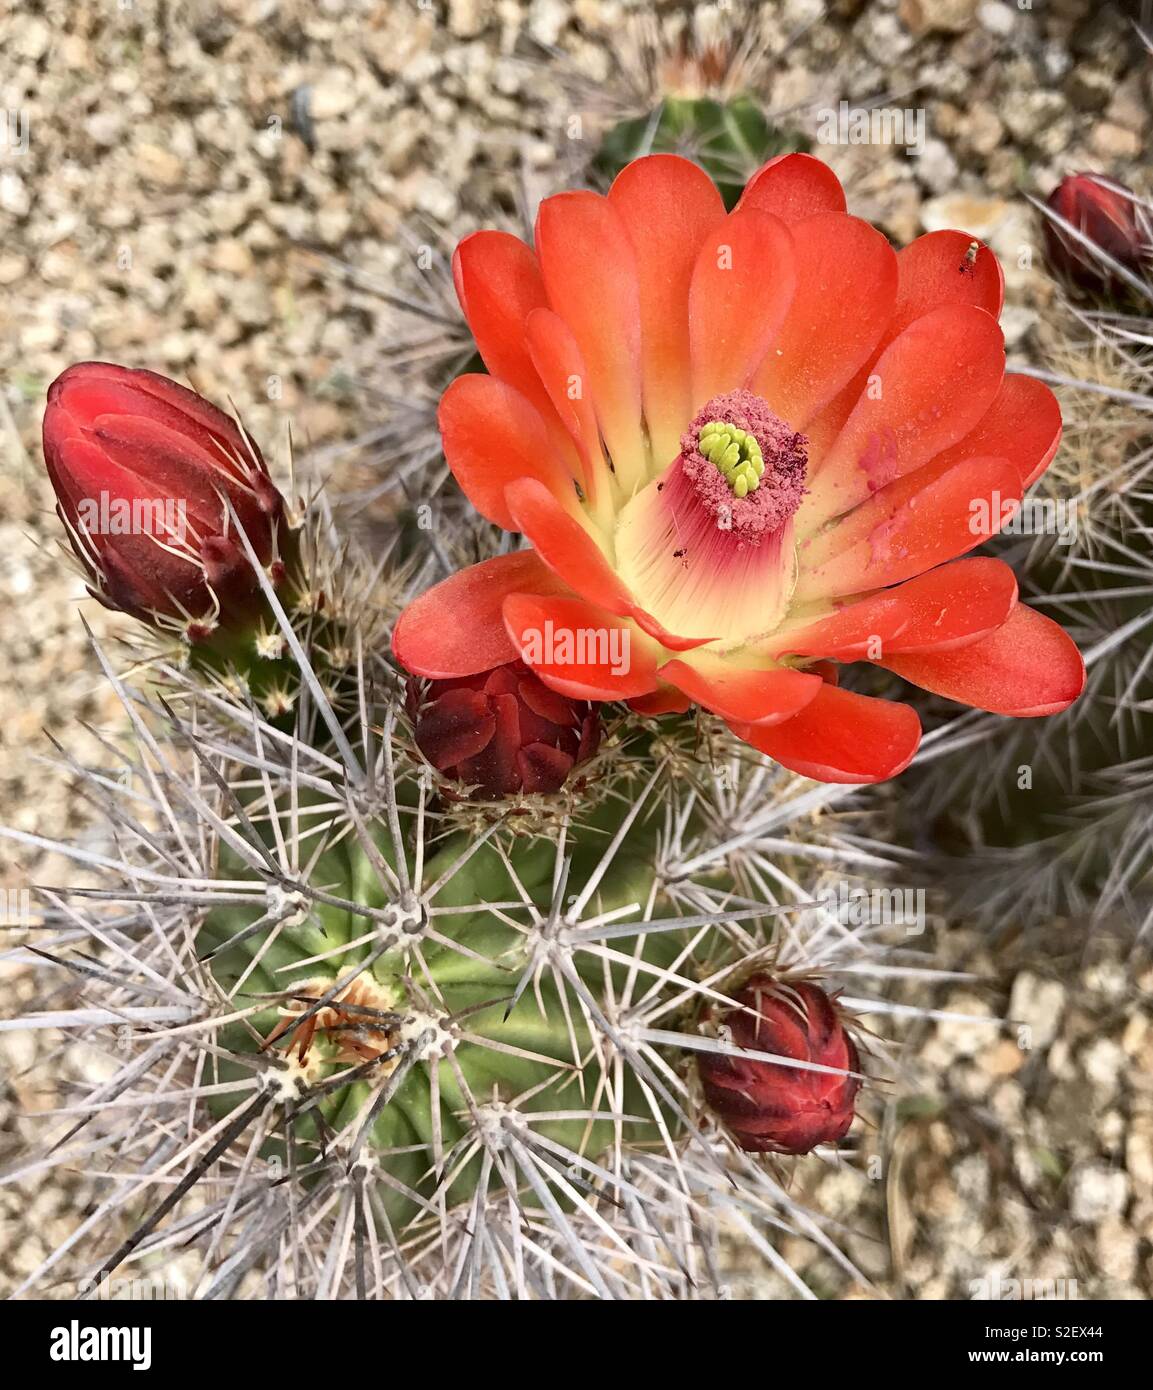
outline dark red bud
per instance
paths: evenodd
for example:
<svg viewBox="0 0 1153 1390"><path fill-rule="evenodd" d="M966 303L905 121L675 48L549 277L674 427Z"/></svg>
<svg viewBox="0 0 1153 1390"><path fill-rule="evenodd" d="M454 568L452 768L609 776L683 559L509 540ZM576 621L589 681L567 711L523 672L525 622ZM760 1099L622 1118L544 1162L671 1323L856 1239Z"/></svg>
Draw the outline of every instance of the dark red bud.
<svg viewBox="0 0 1153 1390"><path fill-rule="evenodd" d="M260 588L235 534L238 521L265 567L273 563L284 506L257 448L232 419L189 389L151 372L91 361L70 367L50 385L42 432L46 465L75 550L90 572L95 594L105 603L148 621L176 620L191 641L252 611Z"/></svg>
<svg viewBox="0 0 1153 1390"><path fill-rule="evenodd" d="M1094 248L1139 278L1146 279L1153 261L1153 220L1148 209L1124 185L1094 174L1080 173L1067 176L1047 199L1047 206L1089 240L1089 247L1051 219L1045 217L1043 227L1045 258L1052 273L1076 296L1108 300L1132 297L1134 289L1094 252Z"/></svg>
<svg viewBox="0 0 1153 1390"><path fill-rule="evenodd" d="M472 788L472 798L494 800L526 793L554 793L562 787L573 768L593 755L599 743L600 726L597 706L556 693L545 685L519 660L472 676L449 680L410 681L409 696L417 743L424 757L447 778Z"/></svg>
<svg viewBox="0 0 1153 1390"><path fill-rule="evenodd" d="M790 982L762 974L753 977L733 997L734 1008L709 1016L719 1037L736 1048L771 1054L840 1069L836 1072L815 1071L734 1055L698 1053L698 1065L706 1101L742 1149L799 1155L841 1139L852 1124L859 1079L840 1072L860 1072L859 1054L833 999L818 986L808 981Z"/></svg>

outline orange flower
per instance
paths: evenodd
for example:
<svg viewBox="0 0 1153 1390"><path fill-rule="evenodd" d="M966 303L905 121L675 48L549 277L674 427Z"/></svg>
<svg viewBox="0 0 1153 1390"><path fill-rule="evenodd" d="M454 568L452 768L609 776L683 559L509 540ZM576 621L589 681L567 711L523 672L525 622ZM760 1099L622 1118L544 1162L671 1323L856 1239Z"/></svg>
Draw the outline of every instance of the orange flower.
<svg viewBox="0 0 1153 1390"><path fill-rule="evenodd" d="M447 389L438 413L449 467L479 512L532 545L457 573L416 600L398 621L393 648L414 675L457 679L521 657L551 688L580 700L622 700L649 714L704 706L752 745L790 769L825 781L868 783L905 769L919 744L920 722L911 707L838 688L834 662L869 660L928 690L1002 715L1033 716L1065 709L1082 691L1085 669L1075 646L1054 622L1019 603L1013 571L996 558L958 559L998 531L1055 453L1062 425L1056 400L1042 383L1004 372L1001 270L990 251L961 232L929 233L898 254L874 228L848 215L839 181L817 158L789 154L763 167L729 215L708 176L684 158L656 154L628 165L607 194L564 192L541 204L534 251L509 234L484 230L464 239L453 261L458 294L490 375L464 375Z"/></svg>

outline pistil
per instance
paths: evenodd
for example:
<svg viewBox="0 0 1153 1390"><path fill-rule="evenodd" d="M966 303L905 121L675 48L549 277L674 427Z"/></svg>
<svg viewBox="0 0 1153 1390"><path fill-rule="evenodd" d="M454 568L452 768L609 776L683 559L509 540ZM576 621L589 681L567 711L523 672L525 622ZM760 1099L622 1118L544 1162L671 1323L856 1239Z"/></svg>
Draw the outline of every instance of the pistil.
<svg viewBox="0 0 1153 1390"><path fill-rule="evenodd" d="M719 470L737 499L757 490L765 470L763 453L755 436L736 425L720 420L712 420L701 427L698 436L698 448Z"/></svg>

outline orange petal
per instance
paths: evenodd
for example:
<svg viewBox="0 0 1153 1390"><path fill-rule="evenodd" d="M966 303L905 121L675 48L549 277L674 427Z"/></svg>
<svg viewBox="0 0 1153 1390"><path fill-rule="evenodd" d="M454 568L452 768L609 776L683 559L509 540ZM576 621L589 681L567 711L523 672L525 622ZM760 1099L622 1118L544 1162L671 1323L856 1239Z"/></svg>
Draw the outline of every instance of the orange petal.
<svg viewBox="0 0 1153 1390"><path fill-rule="evenodd" d="M466 237L455 250L452 269L458 297L480 353L490 373L513 386L540 410L547 410L547 402L527 349L524 333L526 319L533 310L548 303L536 256L522 240L504 231L483 230Z"/></svg>
<svg viewBox="0 0 1153 1390"><path fill-rule="evenodd" d="M892 314L897 285L897 257L887 240L869 224L841 213L824 213L796 225L794 241L797 288L781 330L753 377L751 389L766 400L780 416L800 431L815 412L834 398L872 356ZM845 305L852 304L852 315L846 315Z"/></svg>
<svg viewBox="0 0 1153 1390"><path fill-rule="evenodd" d="M831 169L819 159L805 153L794 153L776 157L760 169L748 183L737 206L738 210L757 210L772 214L788 224L799 222L823 212L845 212L846 206L845 195L838 179Z"/></svg>
<svg viewBox="0 0 1153 1390"><path fill-rule="evenodd" d="M823 782L853 784L875 783L897 775L909 765L919 745L921 732L917 713L908 705L864 696L823 683L814 699L792 719L770 728L735 724L732 731L789 770Z"/></svg>
<svg viewBox="0 0 1153 1390"><path fill-rule="evenodd" d="M794 716L815 697L822 684L820 677L787 668L757 669L737 667L722 659L694 657L690 660L674 659L660 667L660 675L698 704L729 721L763 727L779 723Z"/></svg>
<svg viewBox="0 0 1153 1390"><path fill-rule="evenodd" d="M958 702L998 714L1019 717L1037 717L1060 712L1078 698L1085 685L1085 666L1078 648L1056 622L1020 603L1001 627L979 641L956 650L889 658L882 664L917 686Z"/></svg>
<svg viewBox="0 0 1153 1390"><path fill-rule="evenodd" d="M1012 461L1022 476L1023 488L1027 488L1045 471L1055 454L1061 438L1062 424L1059 404L1051 390L1040 381L1020 374L1008 374L988 410L974 428L940 457L953 460L984 455L1003 457Z"/></svg>
<svg viewBox="0 0 1153 1390"><path fill-rule="evenodd" d="M669 632L637 604L631 592L610 564L595 538L577 518L566 513L547 490L535 480L521 480L506 488L506 498L517 529L529 539L546 564L573 592L589 602L620 616L634 618L643 630L673 650L687 650L701 645L711 638L683 638Z"/></svg>
<svg viewBox="0 0 1153 1390"><path fill-rule="evenodd" d="M572 697L593 700L620 700L649 694L659 687L656 675L659 647L631 624L579 598L512 594L504 600L503 611L506 629L519 655L549 687Z"/></svg>
<svg viewBox="0 0 1153 1390"><path fill-rule="evenodd" d="M810 458L819 460L826 453L871 378L877 358L909 325L930 312L951 305L970 305L999 318L1003 297L1003 274L995 256L979 243L970 265L970 253L973 241L968 235L951 231L926 234L898 253L898 289L892 315L878 343L873 358L839 396L828 402L806 428L812 442Z"/></svg>
<svg viewBox="0 0 1153 1390"><path fill-rule="evenodd" d="M782 222L761 212L735 212L704 238L693 272L689 298L689 312L693 399L698 410L713 396L745 387L778 334L795 291L792 238Z"/></svg>
<svg viewBox="0 0 1153 1390"><path fill-rule="evenodd" d="M943 308L921 317L894 340L871 368L870 381L825 457L819 461L797 523L801 529L810 529L827 518L843 514L879 489L922 466L965 435L985 414L1000 388L1004 372L1003 336L995 320L982 310L963 305Z"/></svg>
<svg viewBox="0 0 1153 1390"><path fill-rule="evenodd" d="M392 641L393 651L400 664L411 673L431 678L444 679L473 675L515 659L518 652L508 636L503 617L503 603L509 593L525 591L536 594L557 594L565 589L534 551L522 551L493 558L454 574L420 596L404 610L396 624Z"/></svg>
<svg viewBox="0 0 1153 1390"><path fill-rule="evenodd" d="M569 508L578 505L573 479L553 449L548 431L538 412L522 394L495 377L469 373L454 380L445 392L437 412L446 459L460 486L479 513L507 531L517 529L503 497L506 484L523 477L534 478Z"/></svg>
<svg viewBox="0 0 1153 1390"><path fill-rule="evenodd" d="M561 422L576 446L581 460L586 489L593 505L610 500L609 474L601 443L599 427L590 392L583 388L588 376L579 348L567 324L551 309L537 309L528 316L526 331L528 344L534 367Z"/></svg>
<svg viewBox="0 0 1153 1390"><path fill-rule="evenodd" d="M908 615L908 623L894 639L884 643L885 654L943 651L970 645L1004 625L1017 603L1018 585L1012 569L1003 561L990 557L974 557L945 564L884 593L901 600Z"/></svg>
<svg viewBox="0 0 1153 1390"><path fill-rule="evenodd" d="M799 553L800 573L794 597L798 603L888 586L911 578L972 549L997 533L1009 520L1021 496L1020 476L1009 460L984 458L931 464L889 485L819 536L806 543Z"/></svg>
<svg viewBox="0 0 1153 1390"><path fill-rule="evenodd" d="M827 616L809 624L775 634L763 644L758 644L757 650L777 656L791 655L820 657L848 661L864 657L875 660L907 626L910 615L904 604L890 593L884 593L850 603Z"/></svg>
<svg viewBox="0 0 1153 1390"><path fill-rule="evenodd" d="M679 440L699 405L692 395L689 352L689 289L699 249L706 235L726 218L723 201L713 182L697 165L677 155L657 154L632 161L616 179L607 195L626 227L636 255L642 329L641 350L645 414L652 443L654 465L658 470L673 460L679 451Z"/></svg>
<svg viewBox="0 0 1153 1390"><path fill-rule="evenodd" d="M923 234L898 253L899 288L890 334L895 336L916 319L936 308L949 304L963 304L981 308L998 319L1003 304L1004 290L1003 274L995 254L969 234L959 231L943 230Z"/></svg>
<svg viewBox="0 0 1153 1390"><path fill-rule="evenodd" d="M550 305L569 326L585 364L593 403L619 479L628 493L646 476L647 458L642 428L640 306L635 253L620 215L607 199L589 191L557 193L541 203L536 224L536 244Z"/></svg>

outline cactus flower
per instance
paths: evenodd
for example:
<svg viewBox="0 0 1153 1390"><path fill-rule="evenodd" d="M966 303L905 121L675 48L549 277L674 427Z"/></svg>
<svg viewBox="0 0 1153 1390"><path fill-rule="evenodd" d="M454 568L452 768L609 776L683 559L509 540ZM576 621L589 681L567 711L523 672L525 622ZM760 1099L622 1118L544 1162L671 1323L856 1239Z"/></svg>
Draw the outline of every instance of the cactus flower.
<svg viewBox="0 0 1153 1390"><path fill-rule="evenodd" d="M419 597L398 620L393 650L410 673L454 681L520 658L554 691L588 701L624 700L648 715L702 706L784 767L824 781L867 784L898 774L913 758L922 730L911 706L858 694L830 679L830 663L870 661L937 695L1008 716L1037 716L1065 709L1084 687L1082 657L1057 623L1018 602L1014 573L998 558L961 558L1003 527L1056 450L1062 422L1054 395L1037 380L1004 372L1001 271L990 250L961 232L930 232L899 253L869 224L848 215L840 183L819 159L796 153L769 162L750 182L732 214L703 170L676 155L653 155L628 164L607 193L563 192L541 203L533 250L505 232L478 231L455 251L454 283L489 374L460 376L446 391L438 412L447 462L477 511L529 544L459 572Z"/></svg>
<svg viewBox="0 0 1153 1390"><path fill-rule="evenodd" d="M860 1071L858 1050L830 996L812 982L788 983L757 974L733 997L736 1007L721 1014L718 1024L737 1047L837 1069L830 1071L791 1068L778 1062L710 1053L699 1054L698 1065L707 1104L745 1151L801 1154L844 1137L852 1123L860 1078L845 1073Z"/></svg>
<svg viewBox="0 0 1153 1390"><path fill-rule="evenodd" d="M559 790L574 767L594 754L599 740L599 717L595 706L585 701L572 699L546 686L522 663L517 661L455 680L432 681L422 690L417 682L410 683L410 705L415 716L415 739L424 757L446 777L473 788L473 797L496 800L522 793L551 793Z"/></svg>
<svg viewBox="0 0 1153 1390"><path fill-rule="evenodd" d="M192 643L206 639L215 629L252 615L260 587L244 554L224 499L228 499L256 554L275 582L284 574L277 545L285 507L256 446L230 417L190 390L152 372L89 361L70 367L50 385L43 425L44 454L60 513L75 551L91 577L91 591L101 602L158 626L178 629Z"/></svg>
<svg viewBox="0 0 1153 1390"><path fill-rule="evenodd" d="M1153 221L1148 210L1127 187L1098 175L1079 173L1065 177L1047 199L1047 207L1089 242L1079 241L1071 231L1047 217L1043 224L1045 259L1052 273L1073 292L1083 296L1111 298L1129 295L1130 285L1102 259L1102 255L1132 274L1145 279L1153 262Z"/></svg>

